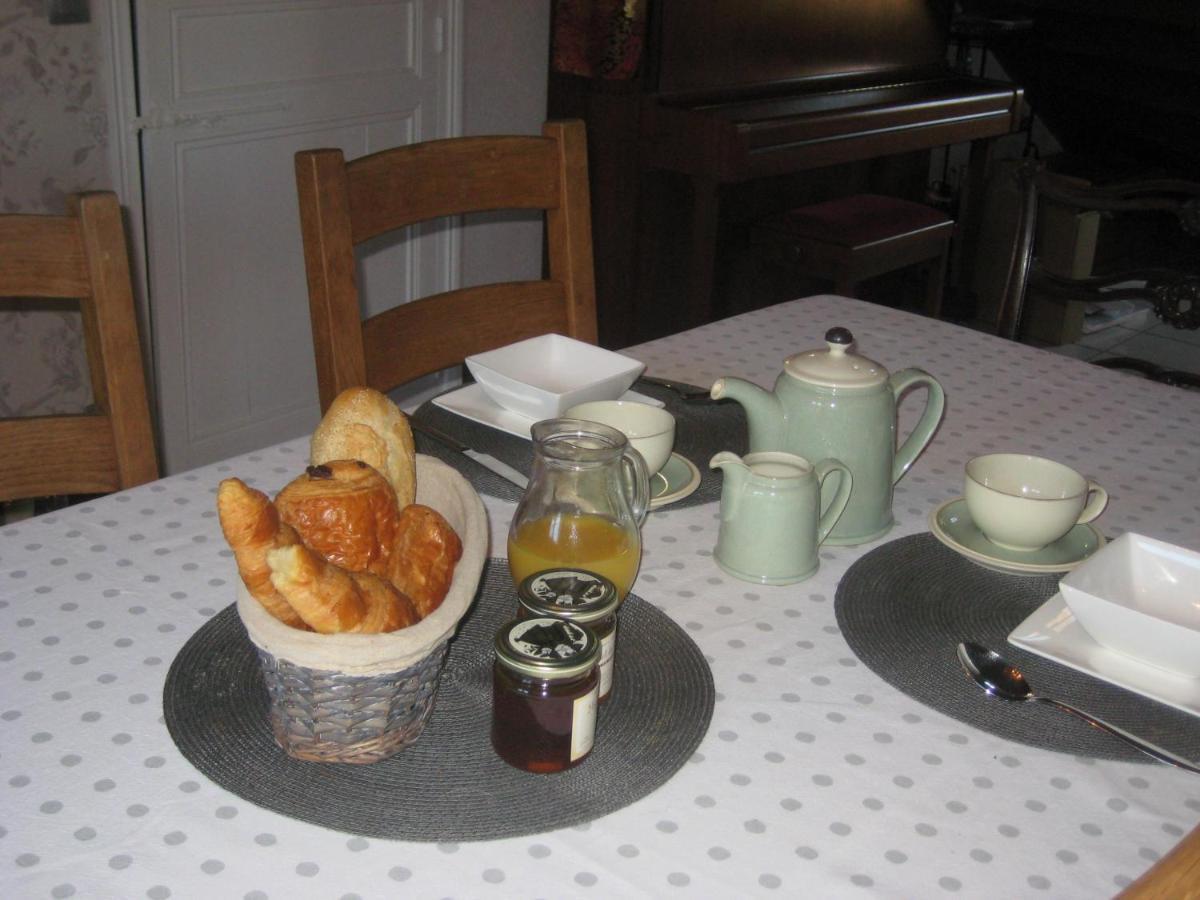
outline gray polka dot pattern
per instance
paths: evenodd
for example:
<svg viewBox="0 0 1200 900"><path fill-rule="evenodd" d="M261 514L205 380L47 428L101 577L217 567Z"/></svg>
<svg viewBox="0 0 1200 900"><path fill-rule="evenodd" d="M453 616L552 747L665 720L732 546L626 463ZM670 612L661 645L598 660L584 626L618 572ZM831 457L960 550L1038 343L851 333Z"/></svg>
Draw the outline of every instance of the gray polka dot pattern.
<svg viewBox="0 0 1200 900"><path fill-rule="evenodd" d="M233 601L234 566L212 509L218 480L235 474L272 493L303 468L307 441L296 440L11 526L0 526L0 735L0 893L7 896L245 897L510 896L847 897L1107 897L1142 874L1200 820L1200 780L1164 766L1082 759L1006 742L915 704L857 662L837 628L833 605L838 579L866 548L823 547L818 572L806 582L778 588L736 582L712 563L719 507L663 508L647 518L638 593L684 626L711 663L719 696L710 731L691 761L665 786L636 804L581 828L477 844L400 843L335 834L257 808L200 777L175 749L162 721L161 692L169 663L198 626ZM896 488L894 537L924 532L929 510L959 493L966 458L990 450L1023 449L1062 460L1107 486L1112 500L1099 523L1111 537L1129 529L1200 550L1200 394L1167 388L958 328L858 302L820 296L770 308L628 350L654 373L702 385L732 373L769 387L788 354L819 346L825 329L840 324L854 331L863 353L893 370L919 364L947 389L947 413L936 438ZM487 496L493 553L502 554L513 505ZM899 407L902 433L914 423L920 401L913 397Z"/></svg>

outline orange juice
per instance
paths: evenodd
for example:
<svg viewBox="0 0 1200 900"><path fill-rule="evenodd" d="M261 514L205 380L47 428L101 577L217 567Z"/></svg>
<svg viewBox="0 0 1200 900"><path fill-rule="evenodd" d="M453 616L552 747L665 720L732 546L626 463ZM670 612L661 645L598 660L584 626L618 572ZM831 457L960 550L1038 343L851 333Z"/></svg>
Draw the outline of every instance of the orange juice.
<svg viewBox="0 0 1200 900"><path fill-rule="evenodd" d="M630 534L611 521L596 515L570 514L531 520L520 525L515 534L510 533L508 541L508 558L515 585L529 575L542 570L558 567L576 568L596 573L612 580L622 600L627 595L637 574L641 555L640 534Z"/></svg>

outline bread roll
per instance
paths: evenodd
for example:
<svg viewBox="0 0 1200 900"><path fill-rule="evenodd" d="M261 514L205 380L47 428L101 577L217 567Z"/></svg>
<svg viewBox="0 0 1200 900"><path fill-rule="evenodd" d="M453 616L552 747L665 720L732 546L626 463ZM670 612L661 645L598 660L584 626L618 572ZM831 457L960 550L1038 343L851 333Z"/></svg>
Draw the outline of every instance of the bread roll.
<svg viewBox="0 0 1200 900"><path fill-rule="evenodd" d="M384 579L366 572L350 572L329 562L301 543L271 551L268 555L272 584L311 628L319 633L377 633L393 631L416 623L420 619L412 602Z"/></svg>
<svg viewBox="0 0 1200 900"><path fill-rule="evenodd" d="M389 577L389 560L399 530L399 510L394 492L382 475L366 463L358 460L338 460L311 467L282 489L274 501L281 519L296 530L303 543L333 563L353 572L369 572L385 578Z"/></svg>
<svg viewBox="0 0 1200 900"><path fill-rule="evenodd" d="M462 554L462 540L440 513L430 507L418 504L412 504L402 509L397 540L392 553L390 580L400 591L412 599L421 618L426 617L440 606L449 589L455 567Z"/></svg>
<svg viewBox="0 0 1200 900"><path fill-rule="evenodd" d="M275 507L266 495L250 487L236 477L221 482L218 489L217 504L220 523L225 537L234 554L239 573L248 590L273 616L286 624L307 630L303 621L271 583L267 555L269 551L296 543L298 539L294 530L282 522Z"/></svg>
<svg viewBox="0 0 1200 900"><path fill-rule="evenodd" d="M345 390L333 401L313 435L310 452L312 464L318 465L335 460L357 459L365 462L384 475L394 490L399 507L403 507L415 501L415 451L412 433L406 416L383 394L372 389L359 387Z"/></svg>

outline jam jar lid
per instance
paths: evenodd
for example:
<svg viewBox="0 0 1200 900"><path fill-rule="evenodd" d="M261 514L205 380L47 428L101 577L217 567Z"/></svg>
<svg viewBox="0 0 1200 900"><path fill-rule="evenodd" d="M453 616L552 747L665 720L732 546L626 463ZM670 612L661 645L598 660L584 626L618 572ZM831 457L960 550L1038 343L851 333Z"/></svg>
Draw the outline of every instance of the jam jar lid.
<svg viewBox="0 0 1200 900"><path fill-rule="evenodd" d="M598 662L600 644L594 632L588 627L556 617L541 616L511 621L500 628L495 639L496 659L506 667L520 673L548 680L555 680L574 677L588 672Z"/></svg>
<svg viewBox="0 0 1200 900"><path fill-rule="evenodd" d="M577 623L591 623L611 615L619 606L619 597L615 585L602 575L584 570L562 567L535 572L523 579L517 591L520 604L532 614L553 616Z"/></svg>

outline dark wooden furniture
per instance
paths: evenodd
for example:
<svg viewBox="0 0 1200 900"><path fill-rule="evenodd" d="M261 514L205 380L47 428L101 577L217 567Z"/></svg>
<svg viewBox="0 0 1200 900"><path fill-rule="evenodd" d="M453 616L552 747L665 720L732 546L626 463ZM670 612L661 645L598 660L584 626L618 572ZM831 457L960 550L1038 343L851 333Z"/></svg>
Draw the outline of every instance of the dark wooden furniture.
<svg viewBox="0 0 1200 900"><path fill-rule="evenodd" d="M0 296L37 305L49 298L78 299L81 312L96 414L42 416L0 420L0 446L4 449L0 475L0 500L61 495L105 493L146 483L159 477L122 218L116 196L109 191L72 196L68 216L0 215Z"/></svg>
<svg viewBox="0 0 1200 900"><path fill-rule="evenodd" d="M1189 255L1194 271L1151 265L1135 265L1119 270L1078 279L1068 273L1054 272L1041 265L1035 252L1040 212L1048 201L1079 211L1098 211L1110 215L1160 213L1174 220L1200 249L1200 183L1179 179L1146 179L1095 186L1074 177L1058 175L1036 160L1028 160L1014 170L1021 199L1008 277L997 326L998 334L1010 339L1018 338L1028 290L1032 286L1049 295L1067 300L1146 299L1153 301L1157 317L1178 328L1200 329L1200 251ZM1142 282L1145 286L1115 287L1129 282Z"/></svg>
<svg viewBox="0 0 1200 900"><path fill-rule="evenodd" d="M753 199L763 216L798 204L781 179L840 165L912 153L957 142L972 142L971 164L962 202L981 191L990 139L1018 129L1022 114L1022 91L1015 86L952 73L946 62L950 15L949 0L809 2L805 0L654 0L650 5L643 57L636 79L617 81L551 73L550 112L588 118L601 342L612 347L710 320L722 312L713 295L724 215L741 204L756 183L767 183L769 197ZM956 255L969 254L975 226L967 219ZM820 200L855 191L834 183Z"/></svg>
<svg viewBox="0 0 1200 900"><path fill-rule="evenodd" d="M1200 180L1200 6L1190 0L973 0L963 0L963 7L989 17L1024 20L1028 26L1020 32L994 31L987 39L987 50L1026 91L1030 106L1061 147L1074 160L1076 173L1090 177L1129 178L1153 172Z"/></svg>
<svg viewBox="0 0 1200 900"><path fill-rule="evenodd" d="M1013 170L1019 188L1020 204L1007 282L997 324L997 333L1012 340L1020 338L1023 313L1030 290L1059 302L1137 299L1152 301L1157 318L1177 328L1200 329L1200 183L1181 179L1144 179L1099 185L1053 172L1038 160L1027 160ZM1154 235L1166 222L1183 236L1184 251L1179 266L1161 264L1161 260L1123 260L1109 271L1078 277L1069 272L1057 272L1041 264L1036 251L1041 214L1049 203L1057 203L1077 212L1098 211L1109 217L1108 227L1116 227L1122 218L1134 220L1134 227L1150 234L1146 239L1122 241L1126 249L1140 245L1152 253L1159 242ZM1140 360L1120 357L1102 360L1098 364L1113 368L1131 369L1158 381L1200 388L1200 370L1189 373L1163 369Z"/></svg>
<svg viewBox="0 0 1200 900"><path fill-rule="evenodd" d="M935 318L940 314L948 253L955 222L938 209L899 198L864 193L797 208L760 222L752 236L752 243L767 257L802 275L832 281L834 293L857 298L859 283L867 279L912 266L922 267L925 284L925 313Z"/></svg>
<svg viewBox="0 0 1200 900"><path fill-rule="evenodd" d="M402 146L346 162L340 149L323 149L298 152L295 163L313 335L322 411L345 388L363 385L386 391L422 375L461 363L466 356L538 334L556 332L595 343L596 323L585 130L581 121L547 122L541 136L500 136L457 138ZM544 209L549 272L547 280L476 286L422 298L362 320L355 271L355 246L386 232L436 218L499 209Z"/></svg>

